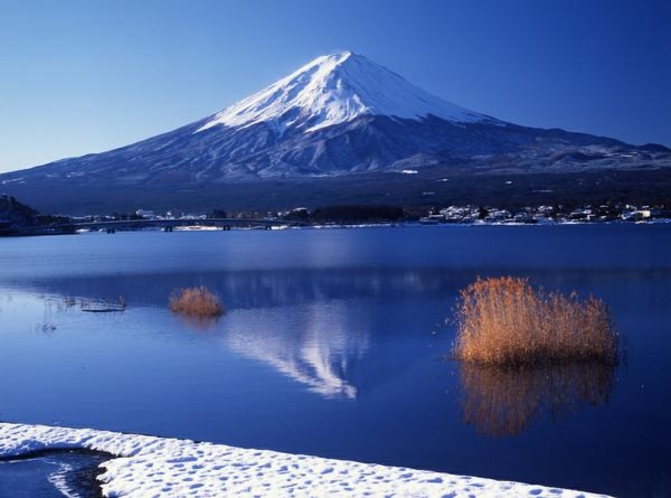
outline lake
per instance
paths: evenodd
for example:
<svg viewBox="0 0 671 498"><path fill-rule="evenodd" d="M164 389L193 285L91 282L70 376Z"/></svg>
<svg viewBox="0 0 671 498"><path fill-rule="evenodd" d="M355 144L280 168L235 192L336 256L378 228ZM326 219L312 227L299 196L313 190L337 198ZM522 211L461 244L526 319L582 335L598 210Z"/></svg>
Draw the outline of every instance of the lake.
<svg viewBox="0 0 671 498"><path fill-rule="evenodd" d="M573 225L569 226L461 226L208 232L142 232L0 239L0 419L7 422L53 424L204 440L233 445L529 482L628 496L671 496L671 434L665 426L671 418L671 225ZM480 276L523 275L535 286L603 298L626 345L626 360L616 368L570 367L528 372L491 372L444 360L456 333L452 318L459 291ZM193 321L171 314L166 304L174 289L204 285L219 295L228 312L216 321ZM118 302L122 295L127 305L124 312L88 313L81 309L105 301Z"/></svg>

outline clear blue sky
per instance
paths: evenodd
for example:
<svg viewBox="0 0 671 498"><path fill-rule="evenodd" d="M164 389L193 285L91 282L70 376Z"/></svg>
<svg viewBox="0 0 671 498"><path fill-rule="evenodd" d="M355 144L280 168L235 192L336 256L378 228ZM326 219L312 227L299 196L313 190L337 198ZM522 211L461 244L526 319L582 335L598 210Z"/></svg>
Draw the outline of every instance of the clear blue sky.
<svg viewBox="0 0 671 498"><path fill-rule="evenodd" d="M53 160L118 147L175 128L215 112L277 80L318 55L346 48L367 56L427 90L464 107L524 125L561 128L610 136L632 143L658 142L671 147L671 3L667 0L337 0L238 0L2 0L0 7L0 172L37 165Z"/></svg>

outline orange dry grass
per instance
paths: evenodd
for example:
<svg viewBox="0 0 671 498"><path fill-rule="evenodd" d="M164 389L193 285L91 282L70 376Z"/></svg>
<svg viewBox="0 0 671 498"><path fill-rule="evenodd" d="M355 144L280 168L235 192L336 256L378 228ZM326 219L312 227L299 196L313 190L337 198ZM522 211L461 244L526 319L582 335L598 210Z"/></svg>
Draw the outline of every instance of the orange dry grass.
<svg viewBox="0 0 671 498"><path fill-rule="evenodd" d="M453 353L455 358L467 362L494 365L537 365L560 364L591 361L612 364L617 362L618 337L612 325L607 308L603 301L592 297L581 301L574 292L569 297L558 293L547 294L541 289L535 292L526 279L508 277L479 279L461 292L461 302L458 311L458 334Z"/></svg>
<svg viewBox="0 0 671 498"><path fill-rule="evenodd" d="M181 289L174 291L169 303L170 311L196 317L215 317L223 314L224 310L217 297L203 285L199 287Z"/></svg>

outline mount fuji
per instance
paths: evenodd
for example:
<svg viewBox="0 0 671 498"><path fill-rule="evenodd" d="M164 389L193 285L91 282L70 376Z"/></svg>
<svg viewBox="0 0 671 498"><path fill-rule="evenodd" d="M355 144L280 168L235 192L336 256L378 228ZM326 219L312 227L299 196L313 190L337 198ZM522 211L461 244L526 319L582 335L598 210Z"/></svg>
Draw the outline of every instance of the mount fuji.
<svg viewBox="0 0 671 498"><path fill-rule="evenodd" d="M671 165L671 150L659 145L634 146L612 139L554 129L548 130L520 126L463 108L423 91L397 74L358 54L344 52L318 57L285 78L215 114L165 134L107 152L66 159L25 170L0 175L0 191L12 194L39 208L73 213L142 207L167 208L206 208L214 206L253 209L290 207L300 204L358 202L423 203L428 196L455 201L469 184L476 201L478 183L492 191L492 178L508 177L559 178L568 175L599 176L605 171L628 174L654 171L666 175Z"/></svg>

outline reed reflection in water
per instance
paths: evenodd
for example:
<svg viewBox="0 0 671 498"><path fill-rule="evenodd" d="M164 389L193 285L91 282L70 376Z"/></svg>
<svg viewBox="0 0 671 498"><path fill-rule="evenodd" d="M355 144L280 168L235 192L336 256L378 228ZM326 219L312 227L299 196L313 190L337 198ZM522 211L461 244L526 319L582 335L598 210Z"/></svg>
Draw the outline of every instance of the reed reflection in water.
<svg viewBox="0 0 671 498"><path fill-rule="evenodd" d="M464 420L466 424L475 426L479 434L496 437L519 435L536 419L548 417L553 421L561 419L587 406L595 406L607 403L615 382L616 366L591 363L584 363L539 367L518 368L469 364L463 363L460 368L460 380L463 396Z"/></svg>

